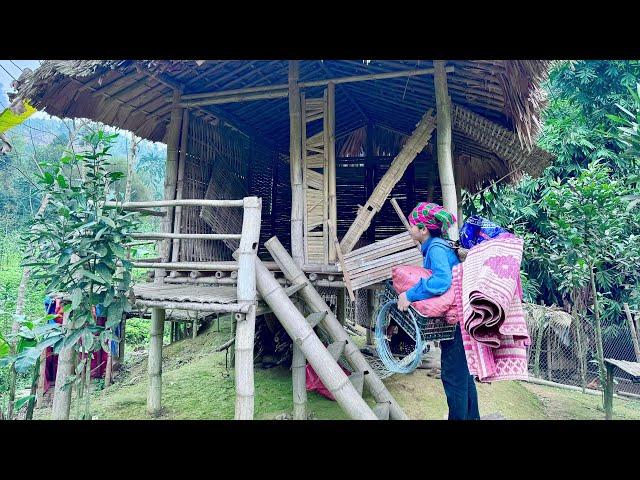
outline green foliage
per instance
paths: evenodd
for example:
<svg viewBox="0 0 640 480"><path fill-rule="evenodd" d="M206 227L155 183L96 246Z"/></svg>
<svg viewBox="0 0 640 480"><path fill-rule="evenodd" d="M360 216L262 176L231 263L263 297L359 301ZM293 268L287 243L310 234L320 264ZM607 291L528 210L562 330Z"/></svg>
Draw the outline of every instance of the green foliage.
<svg viewBox="0 0 640 480"><path fill-rule="evenodd" d="M136 227L137 212L126 212L119 206L107 206L105 202L119 198L113 191L113 185L125 174L110 168L112 164L109 160L112 143L116 135L108 135L100 130L91 132L84 137L86 149L80 153L71 152L56 162L42 162L43 173L37 177L49 199L46 214L33 220L30 231L23 237L29 245L23 266L33 267L33 280L44 285L48 292L62 291L70 294L71 304L64 308L69 314L68 325L62 329L53 351L69 346L81 352L91 352L102 348L107 351L110 340L118 341L111 329L120 323L123 312L131 310L127 295L132 282L132 265L122 244L132 242L130 234ZM107 319L105 328L97 325L93 310L96 305L101 306Z"/></svg>
<svg viewBox="0 0 640 480"><path fill-rule="evenodd" d="M589 282L589 265L594 267L604 339L611 339L618 335L626 335L621 304L628 301L632 310L640 310L638 239L640 232L640 189L638 173L640 169L640 139L638 128L640 121L640 61L577 61L562 63L552 71L546 86L549 96L549 105L543 116L544 123L539 145L557 156L556 160L537 180L526 176L513 185L494 185L477 195L464 198L468 212L483 215L508 228L525 239L523 288L529 300L570 307L578 296L593 304L593 298L585 298L586 286ZM593 310L578 314L593 321Z"/></svg>

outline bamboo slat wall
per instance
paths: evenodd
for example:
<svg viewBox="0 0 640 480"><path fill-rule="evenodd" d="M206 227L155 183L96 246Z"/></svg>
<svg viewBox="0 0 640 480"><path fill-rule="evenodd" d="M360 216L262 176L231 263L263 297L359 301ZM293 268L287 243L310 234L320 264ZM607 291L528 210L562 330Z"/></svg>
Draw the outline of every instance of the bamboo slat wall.
<svg viewBox="0 0 640 480"><path fill-rule="evenodd" d="M254 195L262 198L261 236L259 254L264 258L267 253L263 245L266 240L277 234L290 249L290 212L291 196L288 163L269 150L254 143L247 137L226 127L214 126L191 114L189 125L189 138L185 169L185 184L183 188L183 198L240 199L247 195ZM180 232L197 233L239 233L242 226L242 210L238 209L204 207L200 209L184 208ZM180 248L180 261L198 261L231 260L231 253L237 246L237 240L182 240Z"/></svg>
<svg viewBox="0 0 640 480"><path fill-rule="evenodd" d="M227 127L213 126L193 114L190 118L188 150L186 160L183 198L241 198L246 195L256 195L263 200L259 256L268 261L269 255L264 246L266 240L276 235L290 252L290 217L291 205L290 172L288 160L252 142L246 137ZM374 156L367 163L364 156L340 157L336 159L337 204L338 216L337 222L338 238L342 238L356 216L358 205L364 205L369 195L365 162L369 167L369 184L374 186L381 179L397 152L389 149L393 146L401 149L401 143L388 141L379 146L374 142L374 152L390 155ZM418 201L439 200L441 196L435 159L427 148L414 161L390 195L397 199L403 211L408 214ZM180 232L185 233L237 233L231 225L227 230L212 225L229 225L233 222L227 218L213 219L214 210L222 210L223 215L236 214L241 226L241 211L234 209L208 209L184 208ZM224 241L200 240L181 240L180 245L180 261L231 260L231 250ZM369 241L379 241L405 231L391 204L387 201L373 220L372 225L366 235Z"/></svg>

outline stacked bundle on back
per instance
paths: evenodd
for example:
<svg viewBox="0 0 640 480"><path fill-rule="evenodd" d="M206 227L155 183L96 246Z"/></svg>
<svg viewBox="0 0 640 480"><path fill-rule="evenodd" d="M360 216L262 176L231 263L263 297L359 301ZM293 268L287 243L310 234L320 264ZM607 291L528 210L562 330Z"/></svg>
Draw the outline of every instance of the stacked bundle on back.
<svg viewBox="0 0 640 480"><path fill-rule="evenodd" d="M374 243L353 251L343 257L343 272L348 286L355 290L392 278L392 268L399 265L413 265L422 266L423 256L407 231L402 233Z"/></svg>

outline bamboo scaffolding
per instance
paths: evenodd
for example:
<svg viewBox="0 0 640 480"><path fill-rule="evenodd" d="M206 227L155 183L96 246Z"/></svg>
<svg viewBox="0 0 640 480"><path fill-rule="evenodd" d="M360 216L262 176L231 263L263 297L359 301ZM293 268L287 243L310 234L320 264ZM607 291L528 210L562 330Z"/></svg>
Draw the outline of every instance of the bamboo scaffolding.
<svg viewBox="0 0 640 480"><path fill-rule="evenodd" d="M425 147L428 143L435 126L434 119L431 114L432 110L428 110L417 125L415 130L406 142L399 154L395 157L388 170L376 186L373 192L363 207L359 209L356 218L343 238L340 245L343 254L349 253L362 235L370 225L373 218L382 207L386 199L395 186L402 177L408 166Z"/></svg>
<svg viewBox="0 0 640 480"><path fill-rule="evenodd" d="M323 383L350 418L355 419L377 420L376 416L359 394L349 379L315 333L305 318L297 309L284 290L260 260L256 258L256 282L258 290L264 300L270 307L296 345L298 345L309 362L317 373Z"/></svg>
<svg viewBox="0 0 640 480"><path fill-rule="evenodd" d="M294 285L307 284L298 293L306 303L312 312L327 312L320 324L329 334L334 342L345 341L344 356L355 371L364 373L364 381L373 396L378 403L389 402L392 419L409 419L405 414L361 353L358 347L351 340L339 321L318 292L309 282L308 277L295 265L296 264L276 236L265 242L265 246L289 281Z"/></svg>

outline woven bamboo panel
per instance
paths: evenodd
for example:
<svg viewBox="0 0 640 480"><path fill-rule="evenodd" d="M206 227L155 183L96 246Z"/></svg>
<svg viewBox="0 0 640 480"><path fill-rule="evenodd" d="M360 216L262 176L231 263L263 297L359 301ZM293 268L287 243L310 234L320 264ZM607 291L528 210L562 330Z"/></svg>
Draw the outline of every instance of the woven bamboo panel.
<svg viewBox="0 0 640 480"><path fill-rule="evenodd" d="M344 270L349 276L352 288L356 290L391 278L392 268L399 265L414 265L421 266L423 261L422 255L411 238L409 232L404 232L355 250L344 256Z"/></svg>

